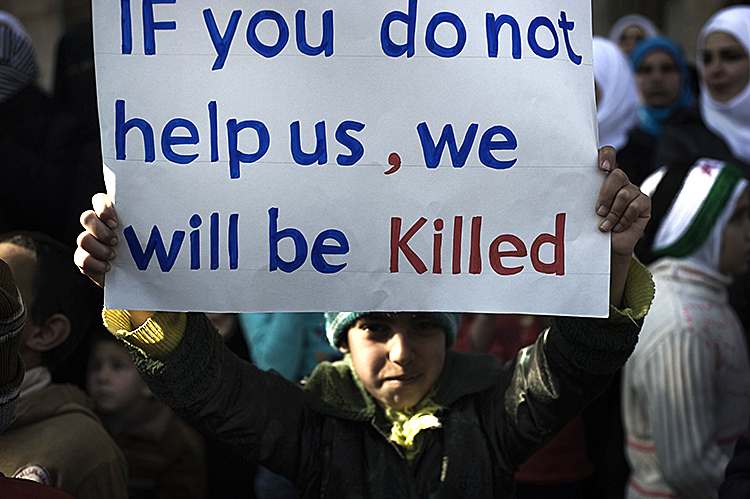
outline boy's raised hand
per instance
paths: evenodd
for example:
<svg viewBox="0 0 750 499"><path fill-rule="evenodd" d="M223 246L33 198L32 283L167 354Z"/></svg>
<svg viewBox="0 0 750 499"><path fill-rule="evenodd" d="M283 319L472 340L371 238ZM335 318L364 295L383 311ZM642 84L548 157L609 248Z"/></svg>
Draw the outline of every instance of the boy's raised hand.
<svg viewBox="0 0 750 499"><path fill-rule="evenodd" d="M651 214L651 202L648 196L642 193L639 188L630 182L626 174L621 170L615 168L615 150L608 146L599 150L599 168L608 173L602 184L596 206L597 213L603 217L599 225L600 232L612 232L612 248L613 256L631 257L634 249L643 232Z"/></svg>
<svg viewBox="0 0 750 499"><path fill-rule="evenodd" d="M77 248L74 255L74 261L84 275L90 278L101 287L104 287L105 275L111 268L110 262L115 256L115 250L118 240L113 230L118 226L119 221L110 198L106 194L98 193L92 199L93 210L89 210L83 213L80 218L81 223L85 230L77 238Z"/></svg>
<svg viewBox="0 0 750 499"><path fill-rule="evenodd" d="M611 278L610 301L615 306L620 306L628 269L635 246L641 237L651 215L651 199L642 193L638 187L631 183L627 176L622 170L615 168L615 150L607 145L599 150L599 168L608 173L602 184L595 209L602 218L599 224L599 230L603 232L611 232Z"/></svg>

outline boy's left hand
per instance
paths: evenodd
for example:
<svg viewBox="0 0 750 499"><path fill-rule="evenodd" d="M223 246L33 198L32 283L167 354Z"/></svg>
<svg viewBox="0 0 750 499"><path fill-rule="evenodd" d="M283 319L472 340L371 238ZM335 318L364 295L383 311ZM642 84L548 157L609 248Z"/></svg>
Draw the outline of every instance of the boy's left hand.
<svg viewBox="0 0 750 499"><path fill-rule="evenodd" d="M625 285L634 249L642 235L651 215L651 199L642 193L638 187L631 183L626 174L615 166L615 150L608 146L599 149L599 168L608 173L601 187L595 210L602 217L598 228L602 232L611 232L610 302L615 307L622 308Z"/></svg>
<svg viewBox="0 0 750 499"><path fill-rule="evenodd" d="M612 232L611 246L612 250L612 258L625 258L629 261L651 215L651 199L641 192L639 188L630 182L627 176L622 170L615 168L615 150L609 146L599 149L599 168L608 173L602 184L596 206L597 214L603 217L599 225L599 230L603 232Z"/></svg>

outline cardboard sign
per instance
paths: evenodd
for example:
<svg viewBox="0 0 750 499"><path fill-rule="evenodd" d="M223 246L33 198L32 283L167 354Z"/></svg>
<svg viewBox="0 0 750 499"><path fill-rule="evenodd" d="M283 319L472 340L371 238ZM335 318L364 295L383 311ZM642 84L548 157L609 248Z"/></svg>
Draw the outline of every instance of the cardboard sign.
<svg viewBox="0 0 750 499"><path fill-rule="evenodd" d="M117 2L94 0L95 51L105 175L120 218L118 255L107 278L106 307L154 310L253 311L406 310L510 312L590 316L608 315L609 237L598 232L594 206L603 175L597 168L597 130L593 87L590 2L427 0L370 1L124 0Z"/></svg>

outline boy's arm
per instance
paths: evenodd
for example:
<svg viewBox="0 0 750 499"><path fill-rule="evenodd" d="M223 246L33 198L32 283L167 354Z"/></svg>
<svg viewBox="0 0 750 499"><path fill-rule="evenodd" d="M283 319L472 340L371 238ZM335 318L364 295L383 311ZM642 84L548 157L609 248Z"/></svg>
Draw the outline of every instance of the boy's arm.
<svg viewBox="0 0 750 499"><path fill-rule="evenodd" d="M509 462L517 466L557 433L562 427L607 388L615 371L625 363L635 346L642 321L653 299L654 286L648 271L631 256L650 216L650 200L633 185L621 170L612 168L615 163L615 150L606 146L599 152L599 168L606 173L595 208L600 217L599 231L611 233L610 315L608 319L592 319L572 317L554 318L551 326L532 347L522 350L515 361L507 389L497 402L505 416L497 418Z"/></svg>
<svg viewBox="0 0 750 499"><path fill-rule="evenodd" d="M512 369L506 385L500 384L496 391L494 420L502 439L501 448L505 449L507 462L516 467L547 442L609 386L613 375L626 361L635 347L643 318L648 310L655 291L650 274L637 260L632 259L623 294L624 310L611 307L609 319L569 317L556 317L552 319L551 327L541 335L534 345L521 351L513 363L507 366Z"/></svg>
<svg viewBox="0 0 750 499"><path fill-rule="evenodd" d="M25 308L12 276L10 269L4 261L0 259L0 433L11 423L24 374L24 367L18 350L20 335L25 319Z"/></svg>

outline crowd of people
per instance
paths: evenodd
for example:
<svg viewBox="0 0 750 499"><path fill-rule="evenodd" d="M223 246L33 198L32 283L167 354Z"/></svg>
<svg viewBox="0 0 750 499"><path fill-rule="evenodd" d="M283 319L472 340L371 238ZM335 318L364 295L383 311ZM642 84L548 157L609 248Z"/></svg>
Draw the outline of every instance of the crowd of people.
<svg viewBox="0 0 750 499"><path fill-rule="evenodd" d="M699 32L695 65L651 20L636 14L618 19L607 36L593 38L593 68L603 183L593 209L602 218L598 230L611 233L610 316L606 319L430 312L355 312L220 314L102 310L102 291L117 244L115 207L103 190L90 22L70 31L59 44L54 96L49 97L34 83L38 71L31 39L15 16L0 11L0 346L0 498L398 498L402 497L559 499L740 498L750 496L750 6L731 6L714 13Z"/></svg>

